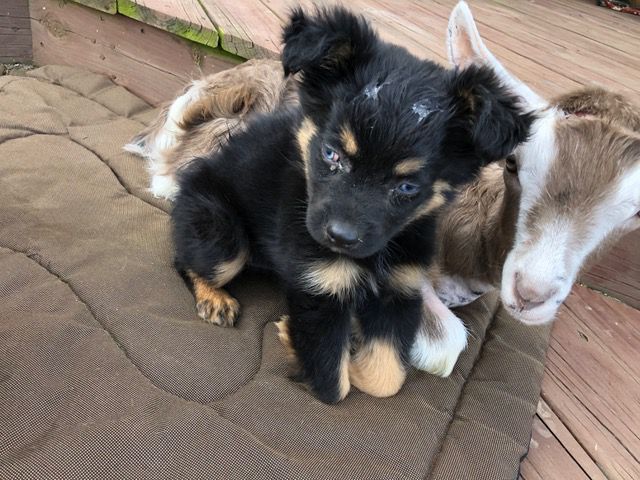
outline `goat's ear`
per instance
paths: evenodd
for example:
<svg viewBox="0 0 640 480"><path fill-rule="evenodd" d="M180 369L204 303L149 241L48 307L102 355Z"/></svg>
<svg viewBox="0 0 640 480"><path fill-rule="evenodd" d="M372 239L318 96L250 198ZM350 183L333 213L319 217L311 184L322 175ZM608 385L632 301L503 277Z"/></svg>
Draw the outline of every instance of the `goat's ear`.
<svg viewBox="0 0 640 480"><path fill-rule="evenodd" d="M453 128L464 129L466 135L470 136L475 152L485 163L500 159L511 153L516 146L527 139L530 127L535 117L522 103L521 99L504 87L498 78L490 68L472 65L462 71L454 70L451 75L450 92L453 101L452 124Z"/></svg>
<svg viewBox="0 0 640 480"><path fill-rule="evenodd" d="M530 109L544 108L549 104L524 83L512 74L503 66L486 46L481 38L472 14L466 2L460 1L452 11L449 20L447 34L447 50L450 63L454 66L462 69L472 65L484 65L492 69L497 76L509 89L512 93L521 97L525 105Z"/></svg>
<svg viewBox="0 0 640 480"><path fill-rule="evenodd" d="M377 37L364 19L339 6L331 8L318 8L312 16L307 15L302 9L297 8L292 11L288 23L284 29L283 36L284 46L282 54L282 62L286 75L299 72L303 74L303 85L308 84L314 85L322 82L331 83L337 81L355 67L359 63L369 58L377 41Z"/></svg>

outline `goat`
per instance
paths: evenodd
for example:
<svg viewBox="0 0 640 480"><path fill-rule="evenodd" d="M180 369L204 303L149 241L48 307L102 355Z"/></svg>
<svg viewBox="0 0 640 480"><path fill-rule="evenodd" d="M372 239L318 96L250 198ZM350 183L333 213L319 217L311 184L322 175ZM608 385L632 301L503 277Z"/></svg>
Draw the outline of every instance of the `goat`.
<svg viewBox="0 0 640 480"><path fill-rule="evenodd" d="M451 332L451 356L457 358L459 330L464 327L461 322L441 305L440 300L448 307L463 306L491 289L500 288L503 305L512 316L527 324L535 325L551 321L568 295L581 269L601 251L625 234L640 227L640 109L622 96L600 88L588 87L569 92L547 102L506 70L484 45L467 4L461 0L450 15L448 34L449 61L461 68L472 64L489 65L506 85L522 98L524 107L538 112L529 140L518 147L502 165L494 164L484 168L475 182L462 188L454 203L441 215L438 230L440 248L437 261L423 289L425 304ZM412 364L418 368L433 371L433 348L448 349L430 339L426 325L412 351ZM453 368L454 360L447 366Z"/></svg>

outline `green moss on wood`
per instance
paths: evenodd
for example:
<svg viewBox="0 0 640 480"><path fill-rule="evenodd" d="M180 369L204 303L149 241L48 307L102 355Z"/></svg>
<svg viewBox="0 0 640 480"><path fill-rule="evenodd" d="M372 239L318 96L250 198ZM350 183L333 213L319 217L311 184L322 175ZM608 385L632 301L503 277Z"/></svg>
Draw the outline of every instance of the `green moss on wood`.
<svg viewBox="0 0 640 480"><path fill-rule="evenodd" d="M227 34L222 27L218 26L217 28L219 37L219 46L225 51L236 57L245 59L256 58L269 58L276 59L280 56L276 53L250 41Z"/></svg>
<svg viewBox="0 0 640 480"><path fill-rule="evenodd" d="M216 47L218 44L218 35L217 31L172 17L150 9L131 0L118 0L117 5L117 12L123 15L172 33L194 42L211 47Z"/></svg>

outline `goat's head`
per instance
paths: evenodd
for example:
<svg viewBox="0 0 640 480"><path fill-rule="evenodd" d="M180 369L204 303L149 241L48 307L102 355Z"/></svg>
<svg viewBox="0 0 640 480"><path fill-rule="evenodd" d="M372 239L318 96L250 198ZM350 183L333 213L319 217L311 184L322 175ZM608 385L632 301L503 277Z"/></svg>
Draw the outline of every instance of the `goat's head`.
<svg viewBox="0 0 640 480"><path fill-rule="evenodd" d="M473 63L491 66L504 83L522 98L523 106L538 112L529 139L523 143L507 158L505 166L505 186L507 190L519 189L519 203L514 242L503 267L501 293L503 303L509 312L524 323L539 324L552 320L589 257L604 245L609 244L627 232L640 227L640 111L621 96L598 89L584 89L550 102L544 100L506 70L484 45L466 3L460 2L451 14L448 33L449 59L457 66L466 66Z"/></svg>

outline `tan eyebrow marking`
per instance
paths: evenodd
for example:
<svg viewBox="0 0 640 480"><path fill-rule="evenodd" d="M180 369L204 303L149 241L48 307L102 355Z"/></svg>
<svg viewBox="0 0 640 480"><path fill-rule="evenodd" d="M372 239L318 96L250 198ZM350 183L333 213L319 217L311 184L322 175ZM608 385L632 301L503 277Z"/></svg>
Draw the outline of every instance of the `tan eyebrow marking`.
<svg viewBox="0 0 640 480"><path fill-rule="evenodd" d="M350 156L355 156L358 152L358 145L355 137L351 129L345 124L340 131L340 137L344 151Z"/></svg>
<svg viewBox="0 0 640 480"><path fill-rule="evenodd" d="M296 134L298 144L304 167L305 175L308 176L309 154L309 147L312 140L317 131L317 127L309 117L305 117L300 126Z"/></svg>
<svg viewBox="0 0 640 480"><path fill-rule="evenodd" d="M410 220L411 222L432 214L436 210L446 204L446 198L444 193L452 190L452 186L443 180L439 180L434 183L433 190L433 195L421 206L415 211Z"/></svg>
<svg viewBox="0 0 640 480"><path fill-rule="evenodd" d="M424 165L424 160L416 158L412 158L410 159L404 160L399 163L395 165L393 170L395 175L402 176L409 175L417 172L421 170Z"/></svg>

